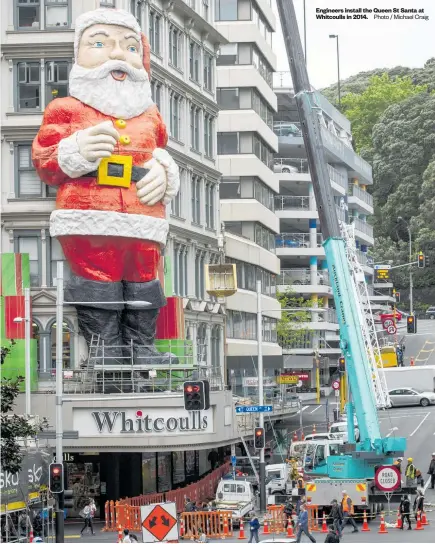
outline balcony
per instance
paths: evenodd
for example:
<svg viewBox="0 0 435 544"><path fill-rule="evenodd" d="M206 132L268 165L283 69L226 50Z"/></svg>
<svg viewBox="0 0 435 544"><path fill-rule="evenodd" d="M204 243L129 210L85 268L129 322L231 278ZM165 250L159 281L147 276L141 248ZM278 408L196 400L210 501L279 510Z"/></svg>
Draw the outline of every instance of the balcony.
<svg viewBox="0 0 435 544"><path fill-rule="evenodd" d="M366 213L373 214L373 199L372 195L355 185L350 187L348 202L350 208L357 208L361 210Z"/></svg>
<svg viewBox="0 0 435 544"><path fill-rule="evenodd" d="M275 212L282 210L309 210L310 206L310 197L306 196L275 196Z"/></svg>
<svg viewBox="0 0 435 544"><path fill-rule="evenodd" d="M311 272L309 268L291 268L289 269L282 269L279 277L277 281L278 285L307 285L311 284ZM329 276L327 272L317 270L317 283L319 286L324 285L330 285Z"/></svg>
<svg viewBox="0 0 435 544"><path fill-rule="evenodd" d="M357 250L356 252L357 258L360 264L369 268L373 268L373 258L367 255L367 253Z"/></svg>
<svg viewBox="0 0 435 544"><path fill-rule="evenodd" d="M333 167L332 166L328 164L328 171L331 184L339 193L344 194L347 189L347 178ZM335 184L339 186L338 188L334 187L334 183Z"/></svg>
<svg viewBox="0 0 435 544"><path fill-rule="evenodd" d="M355 230L355 235L369 245L373 245L374 243L373 227L366 222L354 217L349 218L351 224L354 224Z"/></svg>
<svg viewBox="0 0 435 544"><path fill-rule="evenodd" d="M276 173L297 174L309 174L308 163L308 159L290 158L274 158L274 170Z"/></svg>
<svg viewBox="0 0 435 544"><path fill-rule="evenodd" d="M368 184L373 184L372 169L369 163L368 163L360 157L338 137L322 125L321 129L321 133L323 145L326 152L327 160L331 160L333 162L341 162L345 164L350 171L350 176L355 177Z"/></svg>
<svg viewBox="0 0 435 544"><path fill-rule="evenodd" d="M295 146L304 146L304 142L300 122L282 121L276 121L273 125L273 129L274 133L278 136L278 140L280 152L286 151L291 152L291 149Z"/></svg>
<svg viewBox="0 0 435 544"><path fill-rule="evenodd" d="M304 248L302 249L310 248L310 233L281 233L275 237L276 241L276 248ZM316 236L317 240L316 247L321 247L323 242L323 236L318 232Z"/></svg>
<svg viewBox="0 0 435 544"><path fill-rule="evenodd" d="M305 158L290 158L274 158L274 172L280 174L287 174L286 176L282 175L279 176L281 182L290 181L302 181L311 182L311 179L308 164L308 160ZM347 186L348 184L346 176L342 174L333 167L328 164L328 172L332 188L340 195L345 195L347 191Z"/></svg>

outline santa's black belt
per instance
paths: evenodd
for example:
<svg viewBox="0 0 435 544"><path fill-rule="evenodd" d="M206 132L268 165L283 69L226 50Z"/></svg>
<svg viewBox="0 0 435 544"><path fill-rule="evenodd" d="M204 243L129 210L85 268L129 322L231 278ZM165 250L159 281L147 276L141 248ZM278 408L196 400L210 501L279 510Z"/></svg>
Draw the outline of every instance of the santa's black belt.
<svg viewBox="0 0 435 544"><path fill-rule="evenodd" d="M112 178L124 178L124 170L125 168L123 164L109 163L107 170L107 175ZM132 169L130 179L131 182L137 182L141 180L149 171L149 169L133 166ZM86 174L80 177L86 178L91 177L98 178L98 171L96 170Z"/></svg>

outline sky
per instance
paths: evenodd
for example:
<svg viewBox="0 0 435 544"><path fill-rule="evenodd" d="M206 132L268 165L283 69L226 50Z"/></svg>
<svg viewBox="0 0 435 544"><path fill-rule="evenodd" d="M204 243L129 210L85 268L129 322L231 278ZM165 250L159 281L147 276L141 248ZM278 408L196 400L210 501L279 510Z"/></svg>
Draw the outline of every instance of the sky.
<svg viewBox="0 0 435 544"><path fill-rule="evenodd" d="M310 81L313 86L320 89L337 81L337 65L336 40L328 38L330 34L337 34L339 38L340 60L340 80L363 71L367 71L377 68L389 68L400 65L410 67L422 67L428 58L435 57L435 0L348 0L305 0L306 10L307 42L307 62ZM370 19L354 20L316 20L316 8L328 9L351 8L387 9L389 8L424 9L424 15L428 16L430 20L374 20L373 13L367 15ZM278 71L289 71L276 5L274 7L278 22L273 47L278 59ZM297 14L301 38L303 42L303 0L293 0Z"/></svg>

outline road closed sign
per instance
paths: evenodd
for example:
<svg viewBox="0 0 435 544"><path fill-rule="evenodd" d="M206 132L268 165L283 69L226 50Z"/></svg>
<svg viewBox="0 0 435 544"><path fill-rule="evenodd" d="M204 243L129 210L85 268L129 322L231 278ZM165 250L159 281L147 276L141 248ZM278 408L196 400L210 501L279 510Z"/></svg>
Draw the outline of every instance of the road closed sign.
<svg viewBox="0 0 435 544"><path fill-rule="evenodd" d="M401 483L401 478L399 469L395 466L381 466L376 470L375 477L375 483L377 488L382 491L387 492L391 492L396 490L400 487Z"/></svg>

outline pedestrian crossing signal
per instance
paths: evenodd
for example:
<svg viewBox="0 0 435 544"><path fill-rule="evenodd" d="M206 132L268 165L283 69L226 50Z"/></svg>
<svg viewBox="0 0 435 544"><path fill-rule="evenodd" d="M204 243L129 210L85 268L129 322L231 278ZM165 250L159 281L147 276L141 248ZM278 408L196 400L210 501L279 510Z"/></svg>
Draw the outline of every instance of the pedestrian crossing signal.
<svg viewBox="0 0 435 544"><path fill-rule="evenodd" d="M417 331L417 318L413 315L411 315L407 317L407 331L409 334L416 333Z"/></svg>

